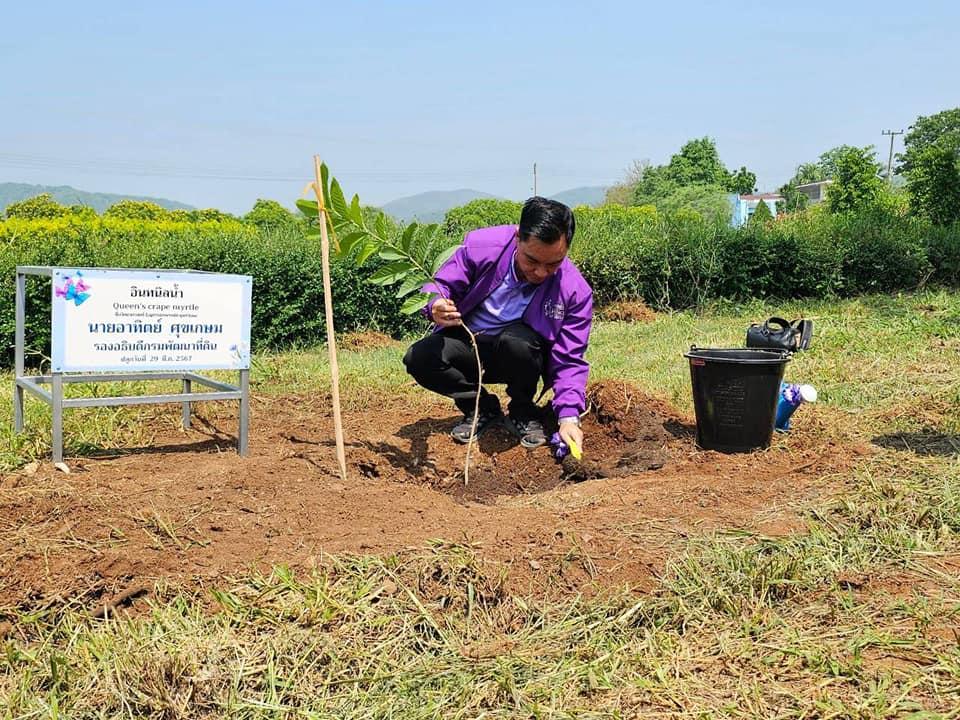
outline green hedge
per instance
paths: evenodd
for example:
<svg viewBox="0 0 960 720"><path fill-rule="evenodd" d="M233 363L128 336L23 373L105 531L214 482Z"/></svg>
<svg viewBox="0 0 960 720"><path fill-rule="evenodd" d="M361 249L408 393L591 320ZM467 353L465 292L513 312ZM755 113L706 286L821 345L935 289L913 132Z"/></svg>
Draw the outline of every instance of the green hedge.
<svg viewBox="0 0 960 720"><path fill-rule="evenodd" d="M451 209L446 213L444 221L444 231L449 237L459 240L468 232L477 228L518 223L523 203L508 200L488 199L477 199L469 202L462 206Z"/></svg>
<svg viewBox="0 0 960 720"><path fill-rule="evenodd" d="M630 207L575 208L579 228L570 254L594 288L597 302L639 298L658 308L686 308L714 298L740 300L758 297L787 298L838 296L909 289L926 282L960 285L960 225L935 227L890 207L879 207L855 214L832 215L818 208L737 229L704 221L698 214L684 211L663 215L651 207ZM0 364L12 364L14 329L14 267L18 264L74 266L188 268L253 275L254 285L252 334L255 350L315 344L324 340L322 277L318 244L302 235L302 226L270 229L232 220L203 222L153 221L99 217L66 216L47 219L9 219L0 223ZM396 336L426 327L419 317L402 316L391 291L364 282L376 263L358 270L349 263L334 262L331 273L338 330L377 329ZM484 200L451 211L445 224L453 239L480 225L502 224L519 215L518 203ZM49 353L49 282L28 282L28 337L34 365Z"/></svg>
<svg viewBox="0 0 960 720"><path fill-rule="evenodd" d="M11 219L0 223L0 336L3 340L0 364L12 365L15 323L15 265L181 268L253 275L252 339L255 350L317 344L325 339L320 251L316 242L305 238L299 229L260 232L252 225L231 221L196 223L163 221L157 222L104 218L85 221L68 217L45 220ZM391 291L368 284L352 265L335 261L330 271L338 332L372 328L398 336L426 326L422 319L400 315L398 302ZM32 365L49 355L50 282L30 278L28 282L27 340Z"/></svg>
<svg viewBox="0 0 960 720"><path fill-rule="evenodd" d="M598 208L576 207L577 231L570 254L593 287L599 303L638 297L659 308L686 308L712 298L746 299L760 297L791 298L837 296L908 289L929 281L953 285L960 283L960 225L937 227L910 216L894 205L880 205L855 213L831 215L821 207L736 229L707 221L696 212L658 213L652 206L626 207L611 205ZM458 208L446 224L464 232L486 225L502 223L516 203L487 200Z"/></svg>

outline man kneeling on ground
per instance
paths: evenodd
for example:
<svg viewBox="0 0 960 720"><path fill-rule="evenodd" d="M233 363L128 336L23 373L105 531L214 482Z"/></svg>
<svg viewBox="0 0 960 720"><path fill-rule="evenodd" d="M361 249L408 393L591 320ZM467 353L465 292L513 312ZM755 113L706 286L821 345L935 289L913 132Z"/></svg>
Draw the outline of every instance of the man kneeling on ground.
<svg viewBox="0 0 960 720"><path fill-rule="evenodd" d="M588 364L584 358L592 322L592 289L567 255L576 227L572 211L560 202L535 196L524 203L519 225L488 227L468 233L460 247L435 275L436 282L423 287L425 292L439 293L423 311L436 325L434 333L410 346L403 360L409 374L424 388L452 398L465 417L451 431L452 438L465 444L469 440L477 391L477 364L464 324L476 335L485 383L505 383L509 400L507 426L515 432L524 447L538 447L547 441L539 409L534 400L540 375L553 390L552 405L558 420L561 440L583 446L580 416L584 412ZM476 436L503 419L499 398L483 389L480 396Z"/></svg>

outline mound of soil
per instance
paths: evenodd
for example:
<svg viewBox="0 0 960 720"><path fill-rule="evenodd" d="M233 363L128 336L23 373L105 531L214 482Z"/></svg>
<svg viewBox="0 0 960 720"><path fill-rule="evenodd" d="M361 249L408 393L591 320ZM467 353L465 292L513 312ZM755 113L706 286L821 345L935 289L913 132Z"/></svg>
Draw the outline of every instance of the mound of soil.
<svg viewBox="0 0 960 720"><path fill-rule="evenodd" d="M561 461L555 460L551 447L528 450L517 444L517 438L504 427L489 431L480 440L481 451L472 463L469 483L465 484L462 471L441 479L433 486L461 500L486 503L495 502L498 497L542 492L570 482L626 476L663 467L670 459L668 445L672 437L666 428L678 424L677 416L655 400L622 383L607 382L592 385L588 393L588 410L582 421L585 440L584 455L579 461L568 455ZM544 422L549 435L557 429L556 418L545 412Z"/></svg>
<svg viewBox="0 0 960 720"><path fill-rule="evenodd" d="M400 344L400 342L383 333L370 330L363 331L349 332L338 338L338 344L342 349L354 351L359 351L384 348L396 346Z"/></svg>
<svg viewBox="0 0 960 720"><path fill-rule="evenodd" d="M631 300L613 302L602 306L597 311L597 315L601 320L646 323L653 322L656 318L656 313L640 300Z"/></svg>

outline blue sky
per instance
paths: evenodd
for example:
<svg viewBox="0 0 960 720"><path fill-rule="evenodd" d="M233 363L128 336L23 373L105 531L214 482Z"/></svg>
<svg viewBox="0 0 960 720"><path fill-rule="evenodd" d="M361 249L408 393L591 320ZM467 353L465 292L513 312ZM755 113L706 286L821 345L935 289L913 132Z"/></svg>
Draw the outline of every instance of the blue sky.
<svg viewBox="0 0 960 720"><path fill-rule="evenodd" d="M4 8L0 50L0 181L69 185L93 191L157 195L199 206L244 213L261 196L291 205L312 173L311 156L319 152L350 192L373 204L429 190L475 189L519 199L532 193L532 163L537 162L540 194L617 181L634 158L663 164L687 139L711 135L728 167L747 166L758 174L761 189L776 188L803 162L838 144L876 145L885 162L888 145L880 130L906 128L915 118L959 105L960 2L887 3L883 2L724 3L550 2L246 2L127 2L15 3Z"/></svg>

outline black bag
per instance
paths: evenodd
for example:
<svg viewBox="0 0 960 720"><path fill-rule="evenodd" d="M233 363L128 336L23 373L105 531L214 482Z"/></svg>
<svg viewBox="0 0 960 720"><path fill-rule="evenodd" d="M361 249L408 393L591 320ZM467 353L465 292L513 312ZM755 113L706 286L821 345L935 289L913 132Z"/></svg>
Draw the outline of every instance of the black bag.
<svg viewBox="0 0 960 720"><path fill-rule="evenodd" d="M812 320L804 319L799 319L791 323L779 317L771 317L762 324L754 323L747 329L746 348L763 348L785 350L792 352L808 349L812 338L813 326Z"/></svg>

